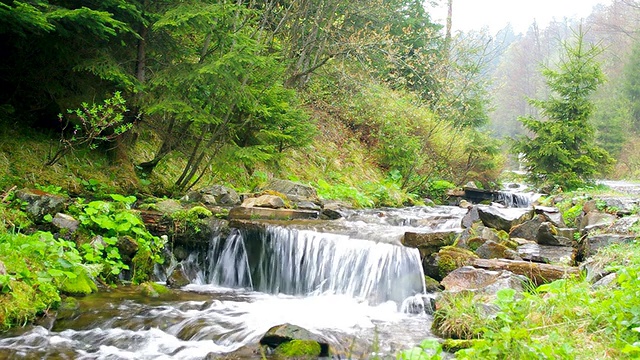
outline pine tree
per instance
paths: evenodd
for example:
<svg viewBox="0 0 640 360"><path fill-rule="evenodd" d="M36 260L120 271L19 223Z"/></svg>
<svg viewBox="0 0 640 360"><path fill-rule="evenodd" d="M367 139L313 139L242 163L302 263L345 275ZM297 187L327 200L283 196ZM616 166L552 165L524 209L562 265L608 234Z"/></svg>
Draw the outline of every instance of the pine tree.
<svg viewBox="0 0 640 360"><path fill-rule="evenodd" d="M545 100L529 100L531 104L539 109L543 119L538 119L531 117L520 117L519 121L535 136L531 138L522 135L513 143L514 153L525 155L523 160L528 172L530 181L535 184L549 187L556 185L566 189L573 189L590 182L596 175L604 173L613 162L609 154L595 143L595 133L589 119L594 111L594 106L588 97L605 80L600 66L595 57L602 51L596 46L585 44L582 31L576 33L574 46L564 43L564 58L558 65L557 69L545 68L542 73L552 94Z"/></svg>

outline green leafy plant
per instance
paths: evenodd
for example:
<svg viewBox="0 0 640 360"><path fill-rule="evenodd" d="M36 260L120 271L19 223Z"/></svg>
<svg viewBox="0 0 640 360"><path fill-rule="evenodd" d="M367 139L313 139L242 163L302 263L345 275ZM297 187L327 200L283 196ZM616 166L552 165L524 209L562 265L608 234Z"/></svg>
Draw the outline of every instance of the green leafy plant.
<svg viewBox="0 0 640 360"><path fill-rule="evenodd" d="M437 340L433 339L427 339L422 341L419 346L414 347L410 349L404 350L398 353L396 357L399 360L438 360L443 358L443 353L442 346Z"/></svg>
<svg viewBox="0 0 640 360"><path fill-rule="evenodd" d="M64 117L61 113L58 116L60 123L63 124L63 128L56 152L50 152L45 162L47 166L53 165L73 149L79 146L86 146L92 150L96 149L99 142L113 141L119 136L132 128L133 124L125 122L124 115L128 110L125 105L126 103L120 92L115 92L112 97L104 100L103 104L95 104L82 103L80 108L73 110L67 110L69 117Z"/></svg>
<svg viewBox="0 0 640 360"><path fill-rule="evenodd" d="M93 242L82 244L83 256L87 262L104 266L102 274L106 280L113 281L124 270L129 270L130 266L120 253L119 246L119 238L127 236L134 239L137 246L136 255L131 260L134 282L145 282L150 275L154 263L162 263L161 251L164 245L161 239L152 235L148 232L139 216L129 209L136 200L134 196L125 196L117 194L109 194L114 202L100 201L92 201L85 205L81 204L78 216L83 228L95 237Z"/></svg>

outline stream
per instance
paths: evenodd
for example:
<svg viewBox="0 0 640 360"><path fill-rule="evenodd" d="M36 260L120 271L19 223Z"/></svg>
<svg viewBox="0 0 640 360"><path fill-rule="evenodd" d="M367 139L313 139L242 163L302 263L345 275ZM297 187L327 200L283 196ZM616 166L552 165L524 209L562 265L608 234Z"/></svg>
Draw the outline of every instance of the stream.
<svg viewBox="0 0 640 360"><path fill-rule="evenodd" d="M214 236L205 251L194 251L181 264L192 283L176 291L156 297L143 296L136 288L125 287L100 292L77 300L77 304L58 311L57 317L4 334L0 340L0 359L202 359L215 358L257 343L271 326L287 323L302 327L327 339L335 358L368 357L375 353L392 357L397 351L411 347L430 337L431 316L420 310L431 295L425 293L423 273L418 250L399 245L404 232L458 231L466 210L457 207L439 206L353 211L340 220L327 221L313 220L286 222L264 221L249 229L233 229L228 237ZM157 269L158 282L164 282L174 263ZM261 358L260 354L246 352L239 358Z"/></svg>

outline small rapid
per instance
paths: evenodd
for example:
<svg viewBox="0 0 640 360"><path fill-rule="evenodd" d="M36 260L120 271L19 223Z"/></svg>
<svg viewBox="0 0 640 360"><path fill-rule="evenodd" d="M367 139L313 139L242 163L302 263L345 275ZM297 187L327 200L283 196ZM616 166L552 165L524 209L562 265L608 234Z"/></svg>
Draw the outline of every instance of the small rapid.
<svg viewBox="0 0 640 360"><path fill-rule="evenodd" d="M327 339L338 356L369 357L373 351L390 356L430 337L431 316L422 311L430 304L429 294L425 294L422 267L418 250L401 246L400 241L405 232L429 232L460 229L460 220L467 210L454 207L383 209L350 212L345 218L336 221L252 222L247 227L233 228L228 236L215 235L204 250L192 251L182 263L192 283L176 291L157 297L145 296L131 289L114 289L78 299L78 306L70 310L61 311L55 321L21 329L0 339L0 358L44 359L204 359L242 350L244 346L256 344L269 328L286 323L302 327ZM244 353L239 358L259 358L260 354ZM169 270L158 271L159 280L164 281Z"/></svg>

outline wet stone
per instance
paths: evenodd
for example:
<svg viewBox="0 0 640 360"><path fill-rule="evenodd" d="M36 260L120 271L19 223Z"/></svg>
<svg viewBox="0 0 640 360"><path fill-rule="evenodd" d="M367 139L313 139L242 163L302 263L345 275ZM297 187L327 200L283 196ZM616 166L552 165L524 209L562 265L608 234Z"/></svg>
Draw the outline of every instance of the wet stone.
<svg viewBox="0 0 640 360"><path fill-rule="evenodd" d="M573 247L559 246L541 245L533 242L529 242L518 247L517 251L519 255L523 260L535 262L570 266L575 264L575 260L577 253L577 249Z"/></svg>

